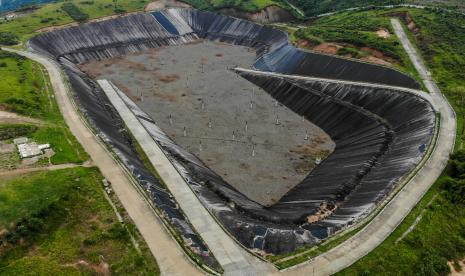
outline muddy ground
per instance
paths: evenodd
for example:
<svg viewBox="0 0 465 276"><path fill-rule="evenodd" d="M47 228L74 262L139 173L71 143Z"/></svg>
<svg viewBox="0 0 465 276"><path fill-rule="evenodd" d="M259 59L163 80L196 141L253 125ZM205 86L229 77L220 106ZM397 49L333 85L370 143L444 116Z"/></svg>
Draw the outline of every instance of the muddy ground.
<svg viewBox="0 0 465 276"><path fill-rule="evenodd" d="M177 143L199 157L205 163L229 183L250 198L263 205L269 205L277 201L290 189L300 182L316 165L316 160L327 156L334 148L334 143L321 129L279 104L265 92L228 69L237 66L246 67L253 63L256 55L252 50L244 47L203 41L187 45L153 49L134 54L102 61L94 61L82 65L82 69L95 78L110 80L130 97Z"/></svg>

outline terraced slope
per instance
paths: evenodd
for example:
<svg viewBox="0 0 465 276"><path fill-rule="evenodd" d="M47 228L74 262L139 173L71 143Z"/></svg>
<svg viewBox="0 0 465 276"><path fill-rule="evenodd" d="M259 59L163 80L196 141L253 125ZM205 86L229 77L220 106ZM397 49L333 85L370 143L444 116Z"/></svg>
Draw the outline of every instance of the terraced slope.
<svg viewBox="0 0 465 276"><path fill-rule="evenodd" d="M238 74L259 86L280 102L319 126L336 142L336 150L298 185L272 206L264 207L252 201L235 189L193 155L172 142L156 125L154 121L133 103L127 103L178 167L206 207L238 241L247 247L266 253L279 253L288 252L309 244L314 244L364 217L393 190L396 184L420 162L431 142L435 125L435 113L428 101L404 89L382 86L386 85L418 89L418 83L408 76L389 68L320 54L305 52L292 46L283 32L238 19L187 9L175 9L151 14L142 14L50 32L32 39L28 45L34 50L57 59L67 73L81 107L95 127L121 157L157 205L184 236L194 240L194 247L202 249L202 242L188 229L179 225L186 220L169 194L143 165L120 119L95 81L78 69L77 64L93 59L101 60L150 48L188 43L202 38L250 47L256 51L257 59L253 66L257 70L316 77L301 79L254 71L237 70Z"/></svg>

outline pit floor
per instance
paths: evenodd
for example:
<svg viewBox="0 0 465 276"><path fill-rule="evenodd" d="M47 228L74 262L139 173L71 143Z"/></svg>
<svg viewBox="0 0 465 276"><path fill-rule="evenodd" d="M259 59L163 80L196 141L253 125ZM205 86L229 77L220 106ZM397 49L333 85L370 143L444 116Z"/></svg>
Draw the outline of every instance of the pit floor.
<svg viewBox="0 0 465 276"><path fill-rule="evenodd" d="M276 202L288 191L305 178L316 165L315 161L327 157L334 149L335 145L328 135L319 128L276 101L265 92L228 69L237 66L246 67L253 63L256 54L253 50L245 47L200 40L191 44L152 49L133 54L101 61L91 61L80 66L82 70L97 79L108 79L131 98L145 112L150 115L160 128L178 144L197 156L209 167L234 187L251 199L263 205L270 205Z"/></svg>

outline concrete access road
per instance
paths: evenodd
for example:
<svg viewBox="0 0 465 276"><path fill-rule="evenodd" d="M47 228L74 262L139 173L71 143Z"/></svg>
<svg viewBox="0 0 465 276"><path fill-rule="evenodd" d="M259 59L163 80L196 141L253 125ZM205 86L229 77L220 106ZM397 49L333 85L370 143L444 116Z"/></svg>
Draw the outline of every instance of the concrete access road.
<svg viewBox="0 0 465 276"><path fill-rule="evenodd" d="M360 231L349 239L338 246L317 257L312 261L289 270L289 275L331 275L351 265L373 250L385 240L397 227L411 211L440 175L447 164L450 154L454 149L456 129L456 120L454 111L434 81L419 55L407 37L398 19L391 19L394 29L402 44L420 75L422 80L430 93L430 101L441 117L440 126L436 145L430 157L419 171L370 223Z"/></svg>
<svg viewBox="0 0 465 276"><path fill-rule="evenodd" d="M187 275L191 276L204 274L185 256L184 252L163 226L162 222L145 201L144 197L135 188L131 178L119 164L113 159L112 155L87 126L80 115L71 97L71 91L68 91L68 87L57 63L40 55L34 53L9 49L2 49L19 54L42 64L48 71L57 102L61 112L72 133L90 156L93 162L100 170L105 178L110 181L113 189L139 231L146 241L160 268L162 275L178 275L183 276Z"/></svg>
<svg viewBox="0 0 465 276"><path fill-rule="evenodd" d="M274 274L297 275L328 275L333 274L349 266L373 250L390 235L409 213L440 175L445 166L454 147L456 127L455 113L431 77L422 60L408 39L398 20L392 19L393 27L431 95L427 97L441 116L441 120L437 143L430 157L419 171L367 226L338 246L308 262L284 271L279 272L271 265L255 259L236 244L232 240L215 221L184 182L182 178L157 147L148 147L153 150L148 155L159 171L193 225L201 235L224 268L227 274L236 275L269 275ZM72 103L57 64L36 54L24 52L18 53L43 64L49 72L58 103L67 123L73 133L89 154L107 179L112 182L115 191L147 242L157 260L163 275L196 275L200 273L184 256L182 250L167 233L156 216L136 190L122 168L112 159L111 155L85 125ZM138 140L153 145L154 141L148 138L142 129L136 123L129 112L123 112L128 116L122 120L135 123L128 124ZM115 105L124 110L120 97L113 97ZM183 205L184 200L189 203Z"/></svg>

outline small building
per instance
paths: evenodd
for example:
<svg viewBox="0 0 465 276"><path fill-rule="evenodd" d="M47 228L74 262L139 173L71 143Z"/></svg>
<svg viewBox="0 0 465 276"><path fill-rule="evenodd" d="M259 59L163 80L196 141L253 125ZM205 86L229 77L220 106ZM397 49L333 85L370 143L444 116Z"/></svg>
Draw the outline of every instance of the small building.
<svg viewBox="0 0 465 276"><path fill-rule="evenodd" d="M29 142L28 144L29 139L25 137L21 137L14 139L14 144L16 145L21 158L23 159L25 158L29 158L39 156L44 154L43 150L49 149L51 148L50 144L38 144L35 142Z"/></svg>
<svg viewBox="0 0 465 276"><path fill-rule="evenodd" d="M24 137L19 137L13 140L13 141L15 145L17 145L24 144L28 142L28 138Z"/></svg>
<svg viewBox="0 0 465 276"><path fill-rule="evenodd" d="M40 150L49 149L51 147L50 144L40 144L42 145L38 145L38 147Z"/></svg>
<svg viewBox="0 0 465 276"><path fill-rule="evenodd" d="M38 156L43 154L42 150L39 147L36 142L31 142L33 143L25 143L17 145L19 153L21 158L28 158Z"/></svg>

